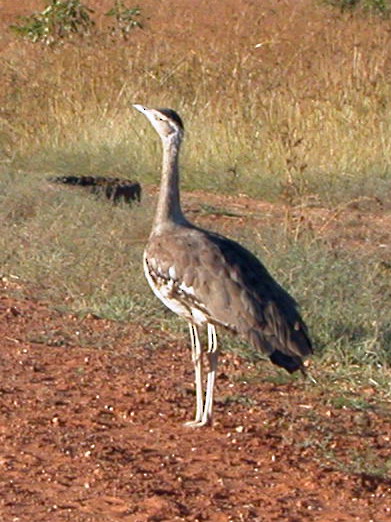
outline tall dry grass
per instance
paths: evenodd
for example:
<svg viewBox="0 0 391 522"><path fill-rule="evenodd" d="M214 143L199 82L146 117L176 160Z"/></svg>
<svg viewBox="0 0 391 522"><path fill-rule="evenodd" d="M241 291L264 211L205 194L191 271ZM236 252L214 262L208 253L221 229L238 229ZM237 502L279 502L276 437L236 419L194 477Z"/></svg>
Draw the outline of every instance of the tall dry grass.
<svg viewBox="0 0 391 522"><path fill-rule="evenodd" d="M363 193L383 196L390 183L389 163L391 154L390 126L390 41L389 22L374 17L343 15L338 11L310 0L254 3L248 0L220 2L172 0L162 3L147 1L140 3L145 20L145 30L135 30L127 43L104 36L105 13L111 1L87 3L96 9L97 31L95 36L51 49L19 40L3 31L0 60L3 71L1 87L0 144L4 157L13 158L18 166L31 170L73 172L143 172L149 182L157 166L157 149L152 137L143 135L145 127L129 109L130 102L173 107L184 116L189 142L183 157L185 186L246 192L258 196L272 198L281 192L281 186L294 197L313 193L325 201L337 201Z"/></svg>

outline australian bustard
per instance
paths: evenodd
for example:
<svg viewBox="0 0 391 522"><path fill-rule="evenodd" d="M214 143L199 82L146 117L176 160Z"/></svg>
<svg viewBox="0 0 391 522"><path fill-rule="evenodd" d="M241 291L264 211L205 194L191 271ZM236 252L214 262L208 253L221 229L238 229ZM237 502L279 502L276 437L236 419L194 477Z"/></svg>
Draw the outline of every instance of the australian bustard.
<svg viewBox="0 0 391 522"><path fill-rule="evenodd" d="M149 240L144 253L144 267L146 278L156 296L171 310L189 322L192 350L192 358L195 370L196 408L195 420L186 424L196 427L210 423L212 418L213 392L218 360L216 326L220 326L247 339L253 346L268 356L273 363L284 368L290 373L303 368L303 359L313 352L306 326L298 313L296 301L275 281L256 257L239 244L218 234L204 230L190 223L183 214L180 206L178 155L184 131L182 122L177 113L170 109L154 109L134 104L136 109L146 116L161 138L163 146L162 176L157 208ZM203 390L202 365L203 349L201 345L198 328L206 324L208 335L208 348L206 352L209 364L205 400Z"/></svg>

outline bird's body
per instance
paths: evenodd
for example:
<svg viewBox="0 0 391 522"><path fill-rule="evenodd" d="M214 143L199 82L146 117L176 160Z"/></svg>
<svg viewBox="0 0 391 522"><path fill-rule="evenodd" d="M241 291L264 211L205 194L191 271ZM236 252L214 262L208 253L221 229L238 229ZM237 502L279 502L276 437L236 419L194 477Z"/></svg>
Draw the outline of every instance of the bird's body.
<svg viewBox="0 0 391 522"><path fill-rule="evenodd" d="M189 424L200 427L211 421L213 398L213 390L218 358L216 327L222 327L235 334L239 334L254 346L269 357L272 362L291 372L302 368L304 358L313 352L306 327L297 310L297 305L293 298L276 282L257 258L238 243L215 233L204 230L188 222L181 211L179 195L179 177L177 160L183 131L181 120L173 111L165 109L148 109L141 106L134 106L146 115L162 138L163 146L163 171L157 210L153 227L144 255L144 267L146 278L156 296L171 310L189 322L196 377L197 408L195 421ZM205 401L203 397L202 374L202 351L197 328L203 325L207 326L209 344L207 354L210 366Z"/></svg>
<svg viewBox="0 0 391 522"><path fill-rule="evenodd" d="M182 226L175 230L153 235L146 249L144 259L146 277L155 294L173 311L198 326L208 323L223 327L235 334L239 334L260 348L266 355L272 355L276 350L291 358L286 369L290 371L300 368L302 352L296 346L296 342L308 343L306 329L296 309L296 302L273 279L257 258L239 244L220 235L205 231L190 225Z"/></svg>

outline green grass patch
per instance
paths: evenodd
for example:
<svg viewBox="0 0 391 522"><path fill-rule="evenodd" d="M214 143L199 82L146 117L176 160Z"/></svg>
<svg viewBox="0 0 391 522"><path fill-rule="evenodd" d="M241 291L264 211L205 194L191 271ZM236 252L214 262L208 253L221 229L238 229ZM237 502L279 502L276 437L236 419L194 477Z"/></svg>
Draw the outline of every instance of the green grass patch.
<svg viewBox="0 0 391 522"><path fill-rule="evenodd" d="M67 187L49 184L44 176L3 170L0 179L0 216L3 226L0 242L0 263L2 274L10 275L33 286L40 296L62 311L95 315L115 320L132 320L159 327L183 335L188 327L157 301L146 284L142 269L142 254L151 226L153 203L146 198L141 205L113 205L107 201ZM276 223L257 234L252 230L241 230L236 237L261 258L272 274L298 301L313 338L317 354L310 372L321 386L351 391L355 387L369 386L389 397L391 393L389 381L391 358L391 292L388 272L376 258L332 246L305 234L299 238L282 223ZM265 358L239 339L224 334L220 341L225 350L232 350L254 363L261 378L278 381L291 378L263 362Z"/></svg>

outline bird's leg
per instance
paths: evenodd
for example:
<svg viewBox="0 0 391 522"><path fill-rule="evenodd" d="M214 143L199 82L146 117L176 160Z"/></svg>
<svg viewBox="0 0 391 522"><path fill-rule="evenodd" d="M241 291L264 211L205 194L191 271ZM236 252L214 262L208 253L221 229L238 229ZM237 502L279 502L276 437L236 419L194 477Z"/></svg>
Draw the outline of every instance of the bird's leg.
<svg viewBox="0 0 391 522"><path fill-rule="evenodd" d="M210 424L212 419L213 397L214 385L216 376L218 360L217 338L215 326L212 324L208 323L208 350L207 355L209 363L209 368L207 380L206 398L205 399L204 410L201 422L199 426Z"/></svg>
<svg viewBox="0 0 391 522"><path fill-rule="evenodd" d="M195 420L193 421L186 422L185 425L191 427L199 425L202 419L204 406L203 399L202 372L202 350L198 332L197 326L191 323L189 323L190 336L191 340L192 354L192 360L194 365L195 375L196 403L196 413Z"/></svg>

